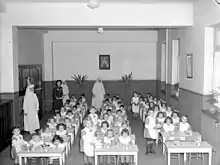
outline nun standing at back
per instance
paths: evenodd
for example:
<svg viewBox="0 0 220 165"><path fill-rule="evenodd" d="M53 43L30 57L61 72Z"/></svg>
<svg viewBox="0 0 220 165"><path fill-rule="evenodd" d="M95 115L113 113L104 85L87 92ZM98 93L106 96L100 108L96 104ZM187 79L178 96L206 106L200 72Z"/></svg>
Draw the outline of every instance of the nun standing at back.
<svg viewBox="0 0 220 165"><path fill-rule="evenodd" d="M54 107L53 107L55 112L59 112L61 108L63 105L63 90L61 86L62 82L61 80L57 80L56 83L56 85L53 90L54 103Z"/></svg>
<svg viewBox="0 0 220 165"><path fill-rule="evenodd" d="M68 101L69 99L69 89L67 84L65 80L62 82L63 98L62 101L63 101L63 105L65 105L67 99Z"/></svg>
<svg viewBox="0 0 220 165"><path fill-rule="evenodd" d="M39 107L39 102L37 96L34 92L34 86L33 84L29 84L27 87L26 92L24 98L23 106L24 114L24 130L30 132L31 134L35 132L35 130L39 129L40 127L38 115Z"/></svg>

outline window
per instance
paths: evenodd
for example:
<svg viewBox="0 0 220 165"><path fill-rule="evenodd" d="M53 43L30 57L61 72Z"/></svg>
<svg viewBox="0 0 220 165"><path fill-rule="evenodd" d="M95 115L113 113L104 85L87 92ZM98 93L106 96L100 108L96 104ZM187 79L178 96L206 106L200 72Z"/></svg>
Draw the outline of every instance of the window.
<svg viewBox="0 0 220 165"><path fill-rule="evenodd" d="M171 81L172 88L171 95L178 97L179 95L179 69L179 65L180 51L179 46L180 48L180 40L178 39L176 40L172 40L172 53L171 51L172 55L172 83Z"/></svg>
<svg viewBox="0 0 220 165"><path fill-rule="evenodd" d="M213 89L217 90L220 86L220 52L215 52L214 57L214 61L213 76Z"/></svg>
<svg viewBox="0 0 220 165"><path fill-rule="evenodd" d="M166 43L164 43L163 45L162 43L161 52L161 91L164 92L166 91Z"/></svg>

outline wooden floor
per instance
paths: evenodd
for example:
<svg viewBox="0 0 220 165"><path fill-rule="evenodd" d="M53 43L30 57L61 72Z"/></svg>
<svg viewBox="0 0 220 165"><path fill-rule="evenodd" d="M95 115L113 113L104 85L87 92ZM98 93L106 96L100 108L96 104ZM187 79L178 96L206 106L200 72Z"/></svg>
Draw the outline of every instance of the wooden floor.
<svg viewBox="0 0 220 165"><path fill-rule="evenodd" d="M143 137L143 125L141 121L142 120L137 119L135 121L129 112L128 115L131 125L133 133L136 135L136 142L138 146L139 150L138 157L138 165L166 165L167 163L162 154L162 149L160 145L155 148L157 154L153 155L145 155L145 141ZM68 158L67 157L66 165L84 165L82 153L79 152L79 135L78 135L71 150L71 152ZM12 165L13 163L9 155L9 147L0 154L0 165ZM191 165L202 165L202 161L198 159L197 161L196 159L191 161ZM171 165L179 165L179 160L171 160ZM45 120L51 114L47 114L43 120L42 120L41 124L43 124ZM29 136L25 134L25 138L29 138ZM180 164L183 165L183 163Z"/></svg>

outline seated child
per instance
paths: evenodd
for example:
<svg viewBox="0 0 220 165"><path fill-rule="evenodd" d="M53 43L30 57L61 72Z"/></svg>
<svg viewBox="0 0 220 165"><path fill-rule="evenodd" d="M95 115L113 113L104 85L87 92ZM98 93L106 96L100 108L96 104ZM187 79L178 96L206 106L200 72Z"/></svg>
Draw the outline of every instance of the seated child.
<svg viewBox="0 0 220 165"><path fill-rule="evenodd" d="M50 128L49 125L46 124L44 129L42 133L41 132L41 137L43 141L51 141L53 137L53 135L51 131L50 132Z"/></svg>
<svg viewBox="0 0 220 165"><path fill-rule="evenodd" d="M71 98L70 101L70 109L71 107L72 109L73 105L74 107L77 101L77 99L75 98Z"/></svg>
<svg viewBox="0 0 220 165"><path fill-rule="evenodd" d="M41 147L45 144L44 143L39 134L35 133L32 135L31 141L30 139L29 143L32 147L33 149Z"/></svg>
<svg viewBox="0 0 220 165"><path fill-rule="evenodd" d="M116 118L115 123L116 128L117 127L121 127L124 120L122 116L120 116Z"/></svg>
<svg viewBox="0 0 220 165"><path fill-rule="evenodd" d="M165 112L166 113L166 117L171 117L173 112L171 107L169 106L167 106L167 108Z"/></svg>
<svg viewBox="0 0 220 165"><path fill-rule="evenodd" d="M138 116L139 112L139 98L137 92L134 92L133 95L131 102L132 106L132 111L135 118Z"/></svg>
<svg viewBox="0 0 220 165"><path fill-rule="evenodd" d="M132 145L132 138L130 137L130 133L128 129L126 128L124 128L123 130L122 128L121 135L119 138L119 143L123 145Z"/></svg>
<svg viewBox="0 0 220 165"><path fill-rule="evenodd" d="M163 126L161 130L163 132L173 133L175 130L175 125L173 125L173 123L172 118L168 116L168 118L167 116L164 122Z"/></svg>
<svg viewBox="0 0 220 165"><path fill-rule="evenodd" d="M153 101L156 106L158 101L157 97L154 97L153 100Z"/></svg>
<svg viewBox="0 0 220 165"><path fill-rule="evenodd" d="M161 111L157 113L156 123L159 127L160 126L161 129L163 125L165 120L163 112L162 113Z"/></svg>
<svg viewBox="0 0 220 165"><path fill-rule="evenodd" d="M61 121L61 117L60 113L56 113L54 117L55 119L55 121L58 125Z"/></svg>
<svg viewBox="0 0 220 165"><path fill-rule="evenodd" d="M109 125L111 125L111 121L109 119L109 115L106 113L104 113L103 116L103 120L101 121L105 121L108 122Z"/></svg>
<svg viewBox="0 0 220 165"><path fill-rule="evenodd" d="M15 164L18 164L19 163L19 159L17 153L22 150L22 146L25 144L27 144L26 140L25 142L23 138L23 137L20 133L20 128L18 127L14 127L12 131L13 134L12 139L12 148L11 152L12 158L16 159L15 160Z"/></svg>
<svg viewBox="0 0 220 165"><path fill-rule="evenodd" d="M98 121L98 115L96 114L96 110L93 106L90 110L90 112L89 116L91 119L94 125L97 125Z"/></svg>
<svg viewBox="0 0 220 165"><path fill-rule="evenodd" d="M162 103L160 99L158 99L157 104L160 108L161 110L162 104Z"/></svg>
<svg viewBox="0 0 220 165"><path fill-rule="evenodd" d="M108 119L110 122L111 123L113 123L114 118L112 114L112 110L111 109L107 109Z"/></svg>
<svg viewBox="0 0 220 165"><path fill-rule="evenodd" d="M67 117L64 119L64 123L66 126L67 131L69 129L73 129L74 126L73 125L71 122L71 120Z"/></svg>
<svg viewBox="0 0 220 165"><path fill-rule="evenodd" d="M64 142L62 138L63 137L58 136L60 135L55 135L52 140L52 145L51 145L53 149L64 150L65 148L65 144L62 142ZM49 164L52 165L53 164L53 160L55 159L59 159L59 157L50 157L50 161Z"/></svg>
<svg viewBox="0 0 220 165"><path fill-rule="evenodd" d="M122 134L122 130L126 129L127 130L129 131L129 134L131 134L131 128L130 128L128 123L126 121L122 123L122 125L119 130L119 134Z"/></svg>
<svg viewBox="0 0 220 165"><path fill-rule="evenodd" d="M103 144L104 142L105 147L109 147L116 144L116 138L114 137L114 133L112 129L108 129L106 133L106 135L103 139Z"/></svg>
<svg viewBox="0 0 220 165"><path fill-rule="evenodd" d="M100 134L101 132L102 136L103 134L104 136L109 128L109 123L107 121L103 121L101 124Z"/></svg>
<svg viewBox="0 0 220 165"><path fill-rule="evenodd" d="M56 125L57 125L55 121L55 119L56 118L53 117L49 118L47 124L49 127L52 133L54 133L56 130Z"/></svg>
<svg viewBox="0 0 220 165"><path fill-rule="evenodd" d="M63 120L66 116L66 109L63 107L61 107L60 112L61 118L63 118Z"/></svg>
<svg viewBox="0 0 220 165"><path fill-rule="evenodd" d="M119 106L119 110L121 110L122 114L122 116L126 115L126 111L124 105L123 104Z"/></svg>
<svg viewBox="0 0 220 165"><path fill-rule="evenodd" d="M155 105L154 110L154 117L156 118L159 111L160 111L160 107L157 105Z"/></svg>
<svg viewBox="0 0 220 165"><path fill-rule="evenodd" d="M56 128L57 128L56 135L58 135L63 138L63 139L67 137L66 125L62 123L61 123L59 124L58 124Z"/></svg>
<svg viewBox="0 0 220 165"><path fill-rule="evenodd" d="M65 105L64 103L64 108L67 110L71 110L71 106L69 98L68 101L67 99Z"/></svg>
<svg viewBox="0 0 220 165"><path fill-rule="evenodd" d="M173 124L176 126L178 126L180 121L179 114L179 113L175 111L173 112L171 118L172 116Z"/></svg>
<svg viewBox="0 0 220 165"><path fill-rule="evenodd" d="M72 111L74 115L75 114L78 112L77 105L75 105L72 107Z"/></svg>
<svg viewBox="0 0 220 165"><path fill-rule="evenodd" d="M162 102L160 111L164 113L165 116L166 114L165 115L167 108L167 106L164 102L163 104Z"/></svg>
<svg viewBox="0 0 220 165"><path fill-rule="evenodd" d="M154 109L155 105L153 101L152 101L150 102L149 103L149 107L150 109Z"/></svg>
<svg viewBox="0 0 220 165"><path fill-rule="evenodd" d="M73 113L70 109L67 113L66 117L70 119L72 121L74 117Z"/></svg>
<svg viewBox="0 0 220 165"><path fill-rule="evenodd" d="M180 132L183 132L187 134L191 134L192 132L192 130L190 124L188 123L188 119L187 115L183 115L185 116L182 116L181 121L179 124L178 129Z"/></svg>

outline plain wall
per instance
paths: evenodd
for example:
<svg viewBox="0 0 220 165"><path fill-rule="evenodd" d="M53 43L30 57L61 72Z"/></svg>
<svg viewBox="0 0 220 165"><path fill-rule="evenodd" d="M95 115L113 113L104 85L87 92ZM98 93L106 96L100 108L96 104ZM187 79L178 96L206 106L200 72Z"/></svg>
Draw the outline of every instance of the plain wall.
<svg viewBox="0 0 220 165"><path fill-rule="evenodd" d="M88 8L85 3L20 3L6 3L6 12L0 15L1 21L1 43L0 47L1 65L1 85L0 92L13 92L18 91L18 75L17 68L18 62L14 60L13 48L12 37L12 26L80 26L95 26L99 27L108 26L119 26L123 27L127 26L134 27L140 26L145 27L156 27L189 26L193 26L193 4L188 2L184 3L158 3L152 4L130 3L102 3L98 9L93 10ZM9 71L12 74L8 74Z"/></svg>
<svg viewBox="0 0 220 165"><path fill-rule="evenodd" d="M43 65L44 63L44 43L43 32L38 30L19 30L17 31L18 47L18 64L21 65L31 65L38 64Z"/></svg>
<svg viewBox="0 0 220 165"><path fill-rule="evenodd" d="M157 31L137 30L132 30L128 31L124 30L112 30L110 31L106 31L102 34L97 33L97 31L64 31L50 32L45 35L45 80L48 81L60 79L65 80L71 80L71 76L78 74L87 75L90 80L95 80L99 77L105 80L120 80L124 74L133 73L133 79L138 80L156 80L156 53ZM110 63L111 67L110 70L99 70L99 54L110 55Z"/></svg>

